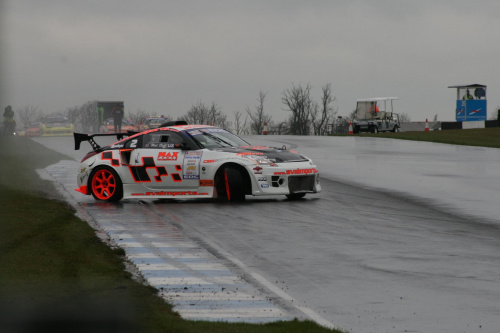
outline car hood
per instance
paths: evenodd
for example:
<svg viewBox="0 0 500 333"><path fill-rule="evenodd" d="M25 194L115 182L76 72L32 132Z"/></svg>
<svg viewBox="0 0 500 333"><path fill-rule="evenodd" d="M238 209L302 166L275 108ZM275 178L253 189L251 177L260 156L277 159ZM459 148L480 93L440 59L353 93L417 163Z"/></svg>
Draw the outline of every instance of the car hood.
<svg viewBox="0 0 500 333"><path fill-rule="evenodd" d="M261 156L265 157L273 162L278 163L287 162L306 161L310 160L306 157L296 152L284 149L275 148L259 146L246 146L242 147L233 147L212 149L210 150L231 153L233 153L239 156L252 155Z"/></svg>

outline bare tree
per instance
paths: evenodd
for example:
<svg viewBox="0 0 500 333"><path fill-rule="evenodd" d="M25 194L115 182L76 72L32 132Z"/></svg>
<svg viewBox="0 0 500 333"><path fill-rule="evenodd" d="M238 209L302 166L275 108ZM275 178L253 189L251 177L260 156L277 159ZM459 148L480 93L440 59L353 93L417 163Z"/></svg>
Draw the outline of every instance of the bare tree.
<svg viewBox="0 0 500 333"><path fill-rule="evenodd" d="M278 123L275 123L271 121L269 125L269 133L271 134L278 135L282 135L289 134L290 132L289 124L287 121L283 121Z"/></svg>
<svg viewBox="0 0 500 333"><path fill-rule="evenodd" d="M76 106L74 107L68 107L64 113L64 117L65 115L71 123L75 124L77 123L79 118L80 118L80 108Z"/></svg>
<svg viewBox="0 0 500 333"><path fill-rule="evenodd" d="M258 104L254 113L247 107L247 113L251 120L250 125L250 129L251 133L256 134L263 134L264 126L267 122L268 126L271 120L271 116L264 113L264 101L267 94L259 90Z"/></svg>
<svg viewBox="0 0 500 333"><path fill-rule="evenodd" d="M313 101L312 103L310 115L310 122L312 125L312 127L314 135L318 135L318 133L316 131L315 123L317 122L320 117L320 108L318 103Z"/></svg>
<svg viewBox="0 0 500 333"><path fill-rule="evenodd" d="M349 121L351 121L355 119L357 114L357 110L356 108L352 110L348 117Z"/></svg>
<svg viewBox="0 0 500 333"><path fill-rule="evenodd" d="M337 112L331 104L336 100L332 93L331 84L327 84L322 87L322 91L321 104L315 104L312 114L311 121L313 126L314 134L317 135L326 135L326 125L332 122L334 117Z"/></svg>
<svg viewBox="0 0 500 333"><path fill-rule="evenodd" d="M227 116L222 112L220 107L214 102L208 107L200 101L195 105L193 105L186 115L179 118L179 120L184 120L191 124L200 124L217 126L226 129L230 127L231 123L227 120Z"/></svg>
<svg viewBox="0 0 500 333"><path fill-rule="evenodd" d="M88 101L79 108L80 116L80 120L79 124L81 129L84 131L93 132L91 131L97 132L100 130L97 127L98 122L97 109L97 101Z"/></svg>
<svg viewBox="0 0 500 333"><path fill-rule="evenodd" d="M203 104L200 100L196 105L194 105L188 110L187 114L183 116L180 120L184 120L186 121L190 124L207 124L209 123L208 118L208 113L207 108L204 103Z"/></svg>
<svg viewBox="0 0 500 333"><path fill-rule="evenodd" d="M235 111L234 113L233 111L234 119L235 134L238 135L242 134L246 134L245 132L247 129L247 117L245 117L245 119L242 123L241 116L242 118L242 113L239 111Z"/></svg>
<svg viewBox="0 0 500 333"><path fill-rule="evenodd" d="M292 113L289 119L290 134L297 135L309 135L311 124L311 113L314 111L315 105L311 99L310 95L311 87L309 83L303 88L300 84L297 88L294 84L291 89L284 90L283 94L282 101L286 106Z"/></svg>
<svg viewBox="0 0 500 333"><path fill-rule="evenodd" d="M128 114L128 119L129 119L136 124L142 123L142 121L146 118L148 118L148 115L146 111L141 109L136 109L138 110L134 113L133 113L129 111ZM168 116L167 119L169 119Z"/></svg>
<svg viewBox="0 0 500 333"><path fill-rule="evenodd" d="M405 113L401 113L400 115L399 113L399 121L402 122L410 122L411 120L410 121L410 117L409 115ZM434 121L437 121L437 114L436 116Z"/></svg>
<svg viewBox="0 0 500 333"><path fill-rule="evenodd" d="M217 126L224 129L229 130L231 126L231 121L230 123L227 119L227 115L224 114L219 106L214 102L213 101L210 107L209 112L209 116L210 124L214 126Z"/></svg>
<svg viewBox="0 0 500 333"><path fill-rule="evenodd" d="M33 106L29 105L20 108L16 110L17 115L21 124L22 129L23 128L28 128L30 123L37 121L40 121L42 117L43 116L41 111L38 106Z"/></svg>

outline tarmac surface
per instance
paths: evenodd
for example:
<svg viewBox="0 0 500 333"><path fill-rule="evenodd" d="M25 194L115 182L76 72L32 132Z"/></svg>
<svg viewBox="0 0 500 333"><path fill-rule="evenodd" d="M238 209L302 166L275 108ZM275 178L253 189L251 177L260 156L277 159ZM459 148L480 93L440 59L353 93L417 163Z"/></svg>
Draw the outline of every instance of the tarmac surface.
<svg viewBox="0 0 500 333"><path fill-rule="evenodd" d="M124 248L130 261L138 268L149 283L156 286L186 319L208 318L213 320L264 322L291 318L312 319L325 326L357 332L499 332L500 322L500 221L498 215L500 184L500 149L469 147L376 138L348 137L248 136L247 140L253 144L280 147L284 144L312 158L320 170L323 192L292 202L280 197L248 197L246 202L236 204L220 203L209 200L124 200L117 204L101 204L74 191L78 162L91 147L83 146L81 151L74 151L71 138L36 138L41 143L74 158L46 168L45 173L59 185L67 200L75 206L79 215L104 232L107 237Z"/></svg>

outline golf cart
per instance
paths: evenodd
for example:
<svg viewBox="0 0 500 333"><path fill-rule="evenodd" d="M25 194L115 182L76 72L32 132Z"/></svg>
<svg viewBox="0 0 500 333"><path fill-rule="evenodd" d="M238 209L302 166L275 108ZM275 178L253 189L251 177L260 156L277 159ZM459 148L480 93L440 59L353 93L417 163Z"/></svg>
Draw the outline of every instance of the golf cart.
<svg viewBox="0 0 500 333"><path fill-rule="evenodd" d="M368 132L374 133L391 131L392 132L398 132L400 128L399 115L393 112L393 100L399 99L396 97L380 97L376 98L372 98L358 99L354 118L352 122L353 129L353 133Z"/></svg>

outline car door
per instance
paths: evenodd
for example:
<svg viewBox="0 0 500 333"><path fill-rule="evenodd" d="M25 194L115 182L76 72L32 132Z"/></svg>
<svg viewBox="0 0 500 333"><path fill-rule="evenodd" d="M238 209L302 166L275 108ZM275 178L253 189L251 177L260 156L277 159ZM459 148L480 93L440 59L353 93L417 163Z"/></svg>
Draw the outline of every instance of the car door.
<svg viewBox="0 0 500 333"><path fill-rule="evenodd" d="M164 130L151 132L143 136L142 149L138 149L133 153L131 170L136 179L149 189L154 190L190 190L199 188L200 170L201 152L197 151L183 149L184 139L179 133L166 129Z"/></svg>

